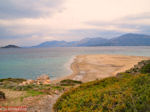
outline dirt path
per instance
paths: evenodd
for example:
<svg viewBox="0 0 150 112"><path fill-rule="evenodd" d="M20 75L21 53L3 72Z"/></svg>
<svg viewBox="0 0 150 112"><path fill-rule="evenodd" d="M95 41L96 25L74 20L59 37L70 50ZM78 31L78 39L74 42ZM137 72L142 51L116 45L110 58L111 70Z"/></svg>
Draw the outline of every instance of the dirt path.
<svg viewBox="0 0 150 112"><path fill-rule="evenodd" d="M35 102L35 105L33 105L27 108L27 111L30 112L55 112L53 110L53 106L60 95L56 95L50 96L52 95L47 95L41 98L40 99L39 101Z"/></svg>
<svg viewBox="0 0 150 112"><path fill-rule="evenodd" d="M32 96L24 98L22 102L21 99L20 101L21 97L25 97L26 96L26 92L24 91L16 91L8 89L0 89L0 90L4 92L6 96L6 100L0 101L0 106L27 106L27 112L53 112L53 106L58 98L62 93L51 95L46 95Z"/></svg>

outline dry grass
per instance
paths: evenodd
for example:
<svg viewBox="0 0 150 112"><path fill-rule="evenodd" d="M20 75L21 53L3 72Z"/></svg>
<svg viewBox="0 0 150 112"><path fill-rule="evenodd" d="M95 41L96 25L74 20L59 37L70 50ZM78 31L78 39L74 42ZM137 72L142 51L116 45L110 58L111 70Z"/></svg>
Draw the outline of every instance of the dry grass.
<svg viewBox="0 0 150 112"><path fill-rule="evenodd" d="M0 91L3 91L5 93L6 99L6 100L0 102L0 105L3 106L17 106L23 103L22 102L23 97L24 97L28 94L26 92L22 91L15 91L8 89L1 89L0 87Z"/></svg>

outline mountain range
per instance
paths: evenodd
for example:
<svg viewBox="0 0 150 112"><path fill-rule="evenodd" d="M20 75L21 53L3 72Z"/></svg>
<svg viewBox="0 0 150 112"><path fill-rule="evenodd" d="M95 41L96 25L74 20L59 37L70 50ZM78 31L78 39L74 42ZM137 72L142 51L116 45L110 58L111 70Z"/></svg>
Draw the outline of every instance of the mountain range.
<svg viewBox="0 0 150 112"><path fill-rule="evenodd" d="M65 41L56 41L58 40L44 42L36 46L32 46L36 48L45 47L80 47L97 46L150 46L150 35L139 34L135 34L129 33L127 34L125 34L118 37L115 37L111 39L105 39L100 37L94 38L86 38L79 41L73 41L69 42Z"/></svg>

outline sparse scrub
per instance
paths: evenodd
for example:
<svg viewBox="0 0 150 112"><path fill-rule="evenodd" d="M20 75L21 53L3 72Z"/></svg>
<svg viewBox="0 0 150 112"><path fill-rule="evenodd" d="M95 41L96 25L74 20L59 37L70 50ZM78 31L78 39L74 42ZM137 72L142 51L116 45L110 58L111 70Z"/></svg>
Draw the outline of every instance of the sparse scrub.
<svg viewBox="0 0 150 112"><path fill-rule="evenodd" d="M18 83L23 83L21 82L26 81L26 79L18 78L7 78L5 79L0 79L0 82L7 83L11 82Z"/></svg>
<svg viewBox="0 0 150 112"><path fill-rule="evenodd" d="M150 87L149 89L150 83L150 75L146 74L134 75L126 74L121 76L120 78L116 77L107 78L102 80L95 81L83 84L80 86L67 92L60 97L54 107L55 111L58 112L76 112L80 111L85 112L91 111L96 112L141 112L146 112L150 111L150 102L149 104L150 98Z"/></svg>
<svg viewBox="0 0 150 112"><path fill-rule="evenodd" d="M134 75L144 73L150 73L150 60L144 60L140 62L139 63L129 70L126 71L126 73L129 73ZM119 74L118 73L118 75L119 75Z"/></svg>
<svg viewBox="0 0 150 112"><path fill-rule="evenodd" d="M150 110L150 81L150 60L145 60L140 62L132 68L131 69L117 75L117 77L112 77L106 78L102 80L97 80L90 82L81 84L78 88L74 88L65 93L59 98L54 106L54 110L57 112L80 112L78 111L87 112L149 112Z"/></svg>
<svg viewBox="0 0 150 112"><path fill-rule="evenodd" d="M60 85L63 86L72 86L83 83L80 81L73 80L67 79L65 80L60 81Z"/></svg>

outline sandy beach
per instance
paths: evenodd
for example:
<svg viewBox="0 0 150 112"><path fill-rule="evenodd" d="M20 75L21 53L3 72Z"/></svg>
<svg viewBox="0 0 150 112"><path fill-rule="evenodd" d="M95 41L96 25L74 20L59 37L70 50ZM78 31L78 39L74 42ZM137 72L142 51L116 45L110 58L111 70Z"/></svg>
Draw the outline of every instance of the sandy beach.
<svg viewBox="0 0 150 112"><path fill-rule="evenodd" d="M115 76L117 73L125 71L131 68L139 62L143 60L145 60L150 59L150 57L138 56L134 56L116 55L80 55L75 57L73 63L71 64L71 68L73 72L71 75L63 77L57 80L52 81L52 83L55 82L55 83L61 80L65 79L69 79L78 80L84 82L92 81L98 79L107 78L105 77Z"/></svg>

